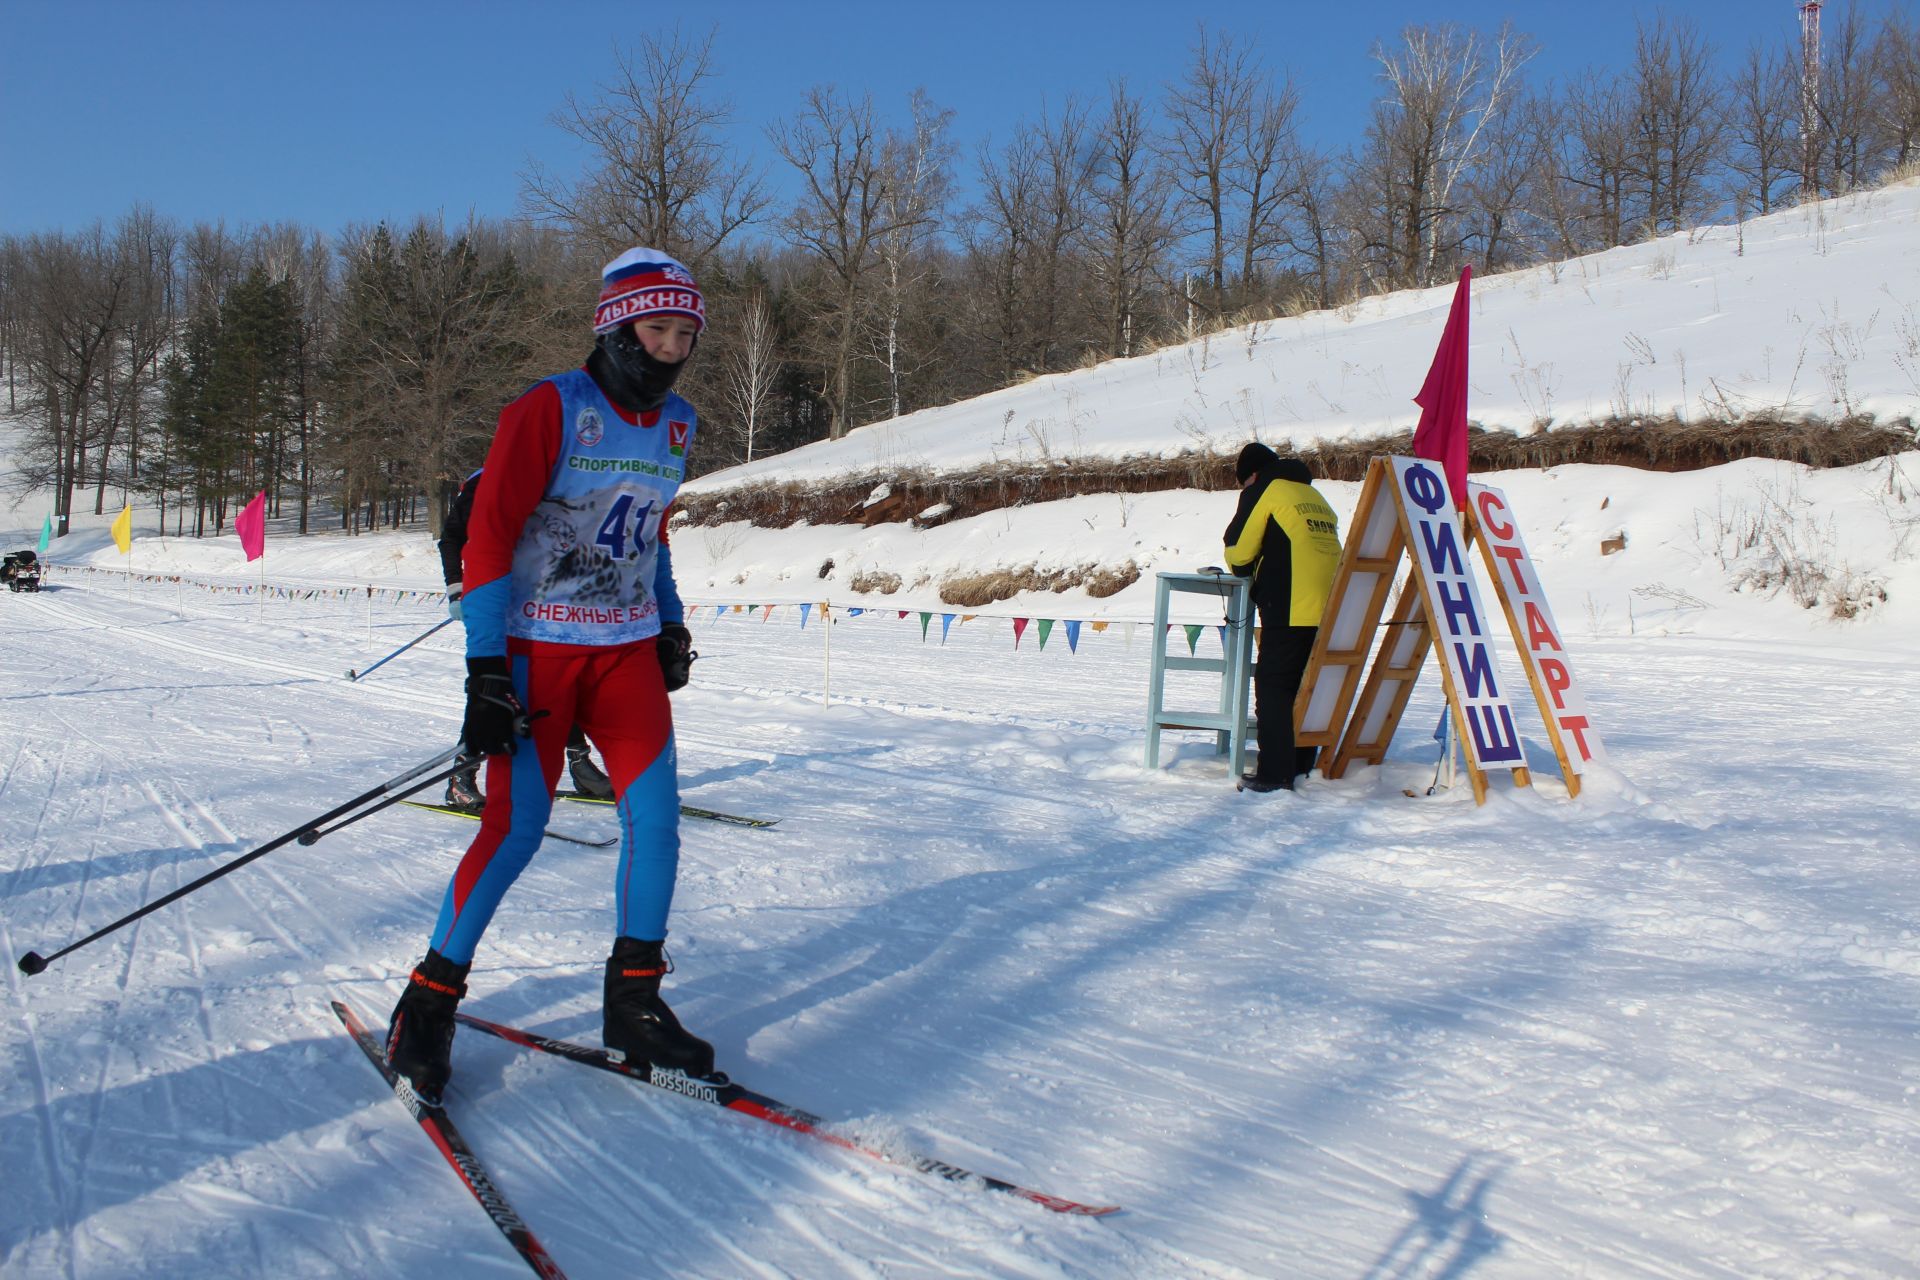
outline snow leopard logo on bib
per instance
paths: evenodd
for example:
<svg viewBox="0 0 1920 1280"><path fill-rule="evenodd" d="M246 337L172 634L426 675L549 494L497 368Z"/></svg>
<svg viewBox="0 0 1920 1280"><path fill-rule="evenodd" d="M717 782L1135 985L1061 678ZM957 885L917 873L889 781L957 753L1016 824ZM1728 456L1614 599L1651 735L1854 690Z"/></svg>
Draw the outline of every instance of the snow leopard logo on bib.
<svg viewBox="0 0 1920 1280"><path fill-rule="evenodd" d="M581 409L576 421L576 436L582 447L593 447L604 437L604 425L600 415L592 406Z"/></svg>

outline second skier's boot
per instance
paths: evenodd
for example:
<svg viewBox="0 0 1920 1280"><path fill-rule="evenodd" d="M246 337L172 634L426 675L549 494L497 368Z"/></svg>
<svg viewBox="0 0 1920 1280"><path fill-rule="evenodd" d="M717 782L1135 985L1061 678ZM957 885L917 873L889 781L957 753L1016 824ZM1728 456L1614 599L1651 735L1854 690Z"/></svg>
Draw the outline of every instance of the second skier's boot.
<svg viewBox="0 0 1920 1280"><path fill-rule="evenodd" d="M619 936L606 968L603 1041L607 1048L624 1053L628 1059L697 1076L711 1076L715 1057L710 1044L686 1031L658 993L662 978L669 968L661 942Z"/></svg>
<svg viewBox="0 0 1920 1280"><path fill-rule="evenodd" d="M448 807L476 813L484 808L484 800L478 788L476 775L478 766L455 774L449 779L444 803Z"/></svg>
<svg viewBox="0 0 1920 1280"><path fill-rule="evenodd" d="M576 790L583 795L602 800L611 800L615 797L609 777L593 761L585 742L576 744L570 743L566 750L570 774Z"/></svg>
<svg viewBox="0 0 1920 1280"><path fill-rule="evenodd" d="M412 1083L415 1093L427 1104L437 1107L450 1076L450 1055L455 1027L454 1013L464 993L470 964L455 964L431 949L410 975L408 989L393 1010L388 1032L387 1055L389 1066Z"/></svg>

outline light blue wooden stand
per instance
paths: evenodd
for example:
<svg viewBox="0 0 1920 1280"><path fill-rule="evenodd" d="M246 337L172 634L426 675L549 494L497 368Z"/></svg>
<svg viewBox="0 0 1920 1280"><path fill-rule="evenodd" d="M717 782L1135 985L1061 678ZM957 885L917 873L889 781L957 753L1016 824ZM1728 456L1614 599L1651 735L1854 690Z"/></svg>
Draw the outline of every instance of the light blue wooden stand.
<svg viewBox="0 0 1920 1280"><path fill-rule="evenodd" d="M1230 756L1231 778L1237 781L1244 771L1246 740L1252 726L1249 703L1255 619L1250 597L1251 580L1224 574L1203 573L1187 574L1159 573L1156 577L1154 636L1150 681L1145 762L1148 768L1159 768L1160 734L1166 729L1214 731L1218 753ZM1206 596L1219 607L1226 629L1223 657L1214 659L1166 653L1170 598L1175 591ZM1215 672L1222 677L1215 711L1168 710L1165 706L1165 673L1170 670Z"/></svg>

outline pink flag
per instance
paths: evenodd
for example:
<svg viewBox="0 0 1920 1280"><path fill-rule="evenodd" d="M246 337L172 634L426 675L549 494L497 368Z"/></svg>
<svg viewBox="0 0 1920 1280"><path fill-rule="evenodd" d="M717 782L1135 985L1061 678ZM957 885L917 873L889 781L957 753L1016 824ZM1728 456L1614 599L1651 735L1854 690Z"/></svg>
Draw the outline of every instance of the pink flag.
<svg viewBox="0 0 1920 1280"><path fill-rule="evenodd" d="M1467 398L1468 390L1469 302L1471 267L1463 267L1440 342L1422 389L1414 398L1422 410L1412 444L1414 456L1442 463L1457 509L1465 508L1468 462Z"/></svg>
<svg viewBox="0 0 1920 1280"><path fill-rule="evenodd" d="M264 491L260 491L235 518L234 527L249 563L264 554Z"/></svg>

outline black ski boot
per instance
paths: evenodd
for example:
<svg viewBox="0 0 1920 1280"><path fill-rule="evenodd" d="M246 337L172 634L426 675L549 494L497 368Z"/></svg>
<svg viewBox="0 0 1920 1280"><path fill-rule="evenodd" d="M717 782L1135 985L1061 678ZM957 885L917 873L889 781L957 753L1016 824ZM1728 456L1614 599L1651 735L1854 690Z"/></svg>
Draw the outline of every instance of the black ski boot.
<svg viewBox="0 0 1920 1280"><path fill-rule="evenodd" d="M658 993L662 978L669 968L661 941L645 941L621 935L617 939L606 969L603 1041L607 1048L624 1053L630 1062L641 1062L702 1077L713 1075L714 1055L711 1045L686 1031Z"/></svg>
<svg viewBox="0 0 1920 1280"><path fill-rule="evenodd" d="M444 803L447 807L477 813L483 809L484 801L477 784L477 766L455 774L449 779Z"/></svg>
<svg viewBox="0 0 1920 1280"><path fill-rule="evenodd" d="M471 964L454 964L432 949L410 976L409 985L392 1013L387 1042L388 1065L408 1079L422 1102L437 1107L450 1076L450 1054L455 1028L454 1014L460 998L466 993L466 979Z"/></svg>
<svg viewBox="0 0 1920 1280"><path fill-rule="evenodd" d="M592 761L587 745L583 741L577 744L571 742L566 750L570 775L576 790L582 795L601 800L612 800L614 796L612 785L607 775Z"/></svg>

